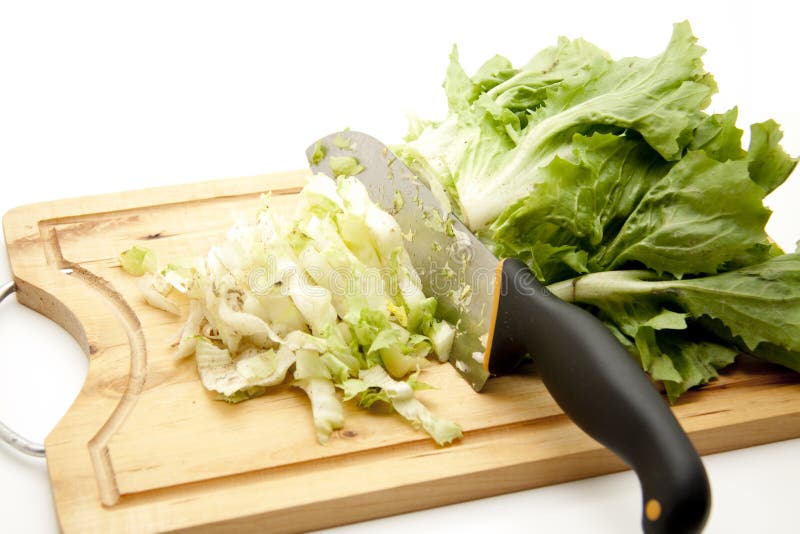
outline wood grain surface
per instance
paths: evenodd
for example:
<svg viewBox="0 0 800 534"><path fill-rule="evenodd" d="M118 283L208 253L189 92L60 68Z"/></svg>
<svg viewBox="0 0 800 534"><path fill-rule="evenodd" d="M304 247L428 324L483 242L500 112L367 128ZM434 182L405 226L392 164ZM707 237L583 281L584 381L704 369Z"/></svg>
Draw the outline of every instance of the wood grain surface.
<svg viewBox="0 0 800 534"><path fill-rule="evenodd" d="M336 432L327 446L317 443L306 396L287 384L262 397L235 406L215 401L198 380L193 361L173 362L170 339L182 320L145 304L136 287L136 279L121 271L116 256L134 244L147 246L163 259L206 253L211 243L220 239L235 220L253 216L261 193L271 191L275 208L290 211L307 172L300 171L49 202L16 208L3 217L8 252L19 301L59 323L79 341L90 361L85 385L69 411L45 441L48 466L60 525L65 532L253 531L270 533L304 531L623 470L625 466L604 448L580 432L560 411L533 372L492 379L483 393L477 395L447 364L424 371L424 380L437 388L419 392L419 397L437 413L461 423L465 437L454 446L442 448L392 414L373 414L346 406L346 428ZM800 436L800 375L741 356L737 365L708 387L686 394L673 409L701 454L717 452Z"/></svg>

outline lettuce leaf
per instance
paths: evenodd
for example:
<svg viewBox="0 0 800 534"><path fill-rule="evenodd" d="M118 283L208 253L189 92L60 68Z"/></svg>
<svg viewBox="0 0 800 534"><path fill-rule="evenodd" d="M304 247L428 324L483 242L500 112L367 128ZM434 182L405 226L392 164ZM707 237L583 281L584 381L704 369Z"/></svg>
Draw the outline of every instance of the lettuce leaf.
<svg viewBox="0 0 800 534"><path fill-rule="evenodd" d="M708 104L716 87L712 78L704 70L700 58L704 50L698 46L687 22L677 25L665 52L651 59L625 58L615 62L598 50L580 43L569 46L562 40L557 50L547 55L569 56L570 61L558 62L559 68L539 105L527 109L524 123L498 91L484 92L463 72L456 53L452 53L445 86L451 114L444 123L433 126L398 150L400 156L429 181L439 181L454 195L466 224L475 230L484 230L510 205L530 193L544 178L539 170L567 147L574 133L588 134L602 128L616 131L629 130L640 136L666 161L678 160L704 115L699 111ZM531 73L529 91L536 91L543 78L535 74L547 60L531 61L524 72ZM443 157L441 147L447 145L459 147L444 151Z"/></svg>
<svg viewBox="0 0 800 534"><path fill-rule="evenodd" d="M646 192L611 241L599 248L591 260L593 271L610 270L634 261L641 263L659 273L667 272L679 277L687 273L703 274L720 272L727 263L767 239L764 227L771 213L762 203L763 190L749 178L747 162L730 160L722 163L711 158L701 151L691 151L672 167L669 172Z"/></svg>
<svg viewBox="0 0 800 534"><path fill-rule="evenodd" d="M771 213L762 201L788 178L799 161L782 150L780 126L770 119L750 126L750 146L743 148L737 108L711 115L705 111L718 87L702 63L703 52L687 21L676 24L664 52L652 58L614 58L588 41L563 38L517 69L503 56L490 57L471 77L462 69L456 47L451 53L444 86L448 104L448 115L438 122L414 117L404 143L394 151L422 178L448 198L446 204L501 257L519 257L555 293L594 312L655 380L663 381L670 399L710 380L742 350L792 369L798 369L800 317L796 297L800 264L770 241L764 229Z"/></svg>
<svg viewBox="0 0 800 534"><path fill-rule="evenodd" d="M489 59L471 79L463 72L454 48L445 85L450 114L441 122L419 122L396 152L421 177L441 187L462 219L502 256L523 259L543 282L552 283L583 273L639 265L675 275L715 273L766 259L770 255L763 227L769 215L761 200L789 176L797 162L780 148L781 132L774 120L752 125L749 151L741 147L742 131L736 126L737 108L712 116L703 111L718 88L701 61L703 53L687 22L676 24L665 52L652 58L614 59L587 41L562 38L518 70L500 56Z"/></svg>
<svg viewBox="0 0 800 534"><path fill-rule="evenodd" d="M145 273L154 273L157 269L157 262L155 254L149 249L144 247L134 246L129 249L121 253L119 257L119 261L120 265L125 271L134 276L141 276Z"/></svg>
<svg viewBox="0 0 800 534"><path fill-rule="evenodd" d="M369 404L379 400L389 403L396 412L406 419L416 428L422 428L440 445L446 445L462 436L461 428L455 423L435 416L418 400L414 398L413 389L408 383L393 380L382 367L376 366L359 372L359 381L351 385L348 389L348 394L352 394L362 387L361 396L368 392L372 393ZM377 399L376 395L381 395Z"/></svg>
<svg viewBox="0 0 800 534"><path fill-rule="evenodd" d="M737 353L744 352L800 372L800 253L778 255L763 262L713 276L681 279L659 277L651 271L613 271L591 274L548 286L555 295L565 300L587 306L611 326L616 335L641 362L654 379L663 381L672 401L691 387L705 383L718 375L717 371L733 362Z"/></svg>

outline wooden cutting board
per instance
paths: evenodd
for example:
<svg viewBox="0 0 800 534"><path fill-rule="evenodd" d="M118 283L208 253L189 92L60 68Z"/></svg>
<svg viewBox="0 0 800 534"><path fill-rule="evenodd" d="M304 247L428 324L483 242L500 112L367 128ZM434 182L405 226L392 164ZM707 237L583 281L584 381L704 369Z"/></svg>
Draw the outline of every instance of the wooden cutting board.
<svg viewBox="0 0 800 534"><path fill-rule="evenodd" d="M575 427L560 411L534 374L493 379L482 394L477 394L446 364L425 371L424 380L439 388L420 392L419 397L437 413L461 423L465 436L457 445L442 448L392 414L372 414L346 406L346 426L324 446L316 442L308 401L302 392L283 385L273 393L238 405L220 403L201 387L193 361L174 362L170 338L182 321L144 304L134 278L120 270L117 254L135 244L151 247L162 260L206 253L210 244L222 238L234 220L253 216L261 193L271 189L274 207L290 211L306 175L306 171L200 183L43 203L14 209L2 219L18 300L59 323L77 339L90 358L87 380L73 405L45 441L48 466L60 525L65 532L230 531L277 532L304 531L618 471L626 466ZM706 388L686 394L673 409L700 453L712 453L800 436L800 375L744 358L737 367Z"/></svg>

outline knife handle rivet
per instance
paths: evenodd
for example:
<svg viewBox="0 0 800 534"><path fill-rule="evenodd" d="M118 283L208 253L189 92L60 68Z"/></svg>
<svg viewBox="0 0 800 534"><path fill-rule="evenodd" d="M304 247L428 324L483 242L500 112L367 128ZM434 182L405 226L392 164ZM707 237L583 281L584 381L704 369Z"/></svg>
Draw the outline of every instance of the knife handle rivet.
<svg viewBox="0 0 800 534"><path fill-rule="evenodd" d="M645 514L648 520L653 521L658 520L661 514L661 505L659 501L655 499L651 499L647 501L645 508Z"/></svg>

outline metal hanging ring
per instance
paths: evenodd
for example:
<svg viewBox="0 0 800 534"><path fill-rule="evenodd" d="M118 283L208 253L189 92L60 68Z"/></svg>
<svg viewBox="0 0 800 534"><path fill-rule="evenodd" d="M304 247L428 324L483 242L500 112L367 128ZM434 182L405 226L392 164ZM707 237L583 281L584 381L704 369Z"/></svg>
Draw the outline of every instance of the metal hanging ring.
<svg viewBox="0 0 800 534"><path fill-rule="evenodd" d="M30 440L20 435L8 427L0 420L0 440L8 444L18 450L24 453L32 456L41 457L45 457L45 450L44 445ZM14 282L10 281L0 287L0 302L17 290Z"/></svg>

